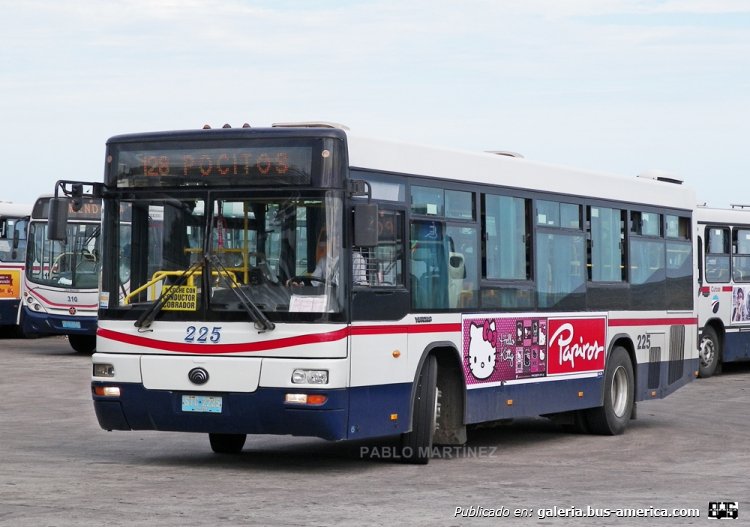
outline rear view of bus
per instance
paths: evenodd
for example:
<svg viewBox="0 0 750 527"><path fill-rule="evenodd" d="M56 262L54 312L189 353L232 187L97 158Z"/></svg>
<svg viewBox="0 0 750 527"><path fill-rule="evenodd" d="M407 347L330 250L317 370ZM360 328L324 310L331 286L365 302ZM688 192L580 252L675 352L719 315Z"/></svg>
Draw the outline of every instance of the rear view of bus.
<svg viewBox="0 0 750 527"><path fill-rule="evenodd" d="M22 277L24 272L28 218L32 209L31 205L27 205L8 202L0 202L0 328L17 328L20 320L20 306L22 283Z"/></svg>
<svg viewBox="0 0 750 527"><path fill-rule="evenodd" d="M50 197L40 197L35 204L30 222L23 301L22 328L26 335L67 335L72 348L81 353L94 353L96 342L96 326L99 272L101 268L101 260L99 239L101 216L101 200L88 198L82 199L79 206L69 206L66 232L58 239L50 239L48 229L50 206Z"/></svg>
<svg viewBox="0 0 750 527"><path fill-rule="evenodd" d="M399 458L420 464L429 460L433 443L463 444L467 425L522 416L549 415L577 429L606 434L621 434L635 414L635 402L667 396L693 378L697 362L693 233L694 192L673 181L592 174L494 154L435 149L356 137L342 126L303 123L265 128L228 128L115 136L107 142L105 182L98 190L104 201L102 273L96 353L93 357L92 393L100 427L109 430L157 430L207 433L214 452L241 452L248 434L300 435L339 440L400 436Z"/></svg>

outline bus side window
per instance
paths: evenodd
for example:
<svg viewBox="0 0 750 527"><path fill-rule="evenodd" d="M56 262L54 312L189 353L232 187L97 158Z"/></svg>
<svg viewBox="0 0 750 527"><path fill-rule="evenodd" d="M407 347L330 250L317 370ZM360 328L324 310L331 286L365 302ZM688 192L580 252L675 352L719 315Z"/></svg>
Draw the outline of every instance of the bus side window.
<svg viewBox="0 0 750 527"><path fill-rule="evenodd" d="M440 222L432 221L414 222L411 227L411 242L412 301L414 308L427 309L442 309L448 307L448 274L447 270L448 258L447 240L443 236L444 225Z"/></svg>
<svg viewBox="0 0 750 527"><path fill-rule="evenodd" d="M378 215L378 244L374 247L353 247L352 261L354 286L384 287L403 286L403 213L389 210L379 210Z"/></svg>
<svg viewBox="0 0 750 527"><path fill-rule="evenodd" d="M736 282L750 282L750 230L746 229L741 229L735 228L733 231L733 249L732 266L733 280Z"/></svg>
<svg viewBox="0 0 750 527"><path fill-rule="evenodd" d="M706 229L706 280L709 282L729 282L730 273L730 243L729 228L710 227Z"/></svg>

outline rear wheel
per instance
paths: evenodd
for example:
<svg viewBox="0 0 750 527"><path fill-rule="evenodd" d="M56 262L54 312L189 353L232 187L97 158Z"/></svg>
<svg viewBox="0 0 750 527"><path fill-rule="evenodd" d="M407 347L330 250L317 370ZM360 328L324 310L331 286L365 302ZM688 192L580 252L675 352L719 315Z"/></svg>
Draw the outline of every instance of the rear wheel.
<svg viewBox="0 0 750 527"><path fill-rule="evenodd" d="M71 346L76 352L84 354L93 354L96 348L96 335L69 335L68 339Z"/></svg>
<svg viewBox="0 0 750 527"><path fill-rule="evenodd" d="M592 433L606 435L620 435L625 430L633 412L634 398L634 376L632 363L626 350L619 346L614 348L609 358L605 373L603 406L591 409L586 412L586 421Z"/></svg>
<svg viewBox="0 0 750 527"><path fill-rule="evenodd" d="M246 434L227 434L209 433L209 440L213 452L221 454L236 454L242 451L243 448L246 441Z"/></svg>
<svg viewBox="0 0 750 527"><path fill-rule="evenodd" d="M424 362L418 378L412 414L412 431L401 436L401 460L407 463L420 464L425 464L429 462L437 418L437 361L434 355L429 355Z"/></svg>
<svg viewBox="0 0 750 527"><path fill-rule="evenodd" d="M717 369L721 352L719 340L716 331L711 327L705 327L702 332L699 348L699 376L702 378L707 378L713 375Z"/></svg>

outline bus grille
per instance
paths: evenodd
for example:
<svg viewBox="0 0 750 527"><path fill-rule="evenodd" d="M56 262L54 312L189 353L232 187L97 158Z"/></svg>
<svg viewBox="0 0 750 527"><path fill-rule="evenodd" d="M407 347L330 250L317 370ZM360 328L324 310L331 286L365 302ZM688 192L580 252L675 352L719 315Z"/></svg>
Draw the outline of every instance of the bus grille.
<svg viewBox="0 0 750 527"><path fill-rule="evenodd" d="M682 378L684 374L684 358L685 336L685 327L681 325L677 326L672 326L670 329L668 382L670 385Z"/></svg>

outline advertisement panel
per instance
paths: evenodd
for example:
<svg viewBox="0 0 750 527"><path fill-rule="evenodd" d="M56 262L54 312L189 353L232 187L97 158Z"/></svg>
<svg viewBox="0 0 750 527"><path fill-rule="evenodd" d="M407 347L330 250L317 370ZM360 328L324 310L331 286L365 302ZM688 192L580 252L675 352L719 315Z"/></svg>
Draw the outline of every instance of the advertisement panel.
<svg viewBox="0 0 750 527"><path fill-rule="evenodd" d="M607 318L602 314L552 314L543 316L537 315L478 314L462 316L463 366L465 379L468 388L494 383L502 383L539 378L601 372L605 369Z"/></svg>
<svg viewBox="0 0 750 527"><path fill-rule="evenodd" d="M21 272L18 270L2 270L0 273L0 299L16 299L20 298L20 276Z"/></svg>

